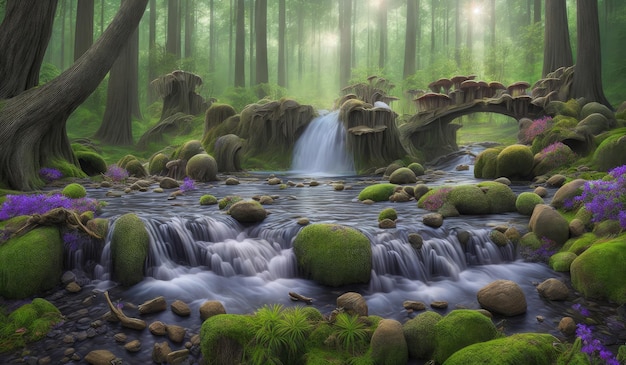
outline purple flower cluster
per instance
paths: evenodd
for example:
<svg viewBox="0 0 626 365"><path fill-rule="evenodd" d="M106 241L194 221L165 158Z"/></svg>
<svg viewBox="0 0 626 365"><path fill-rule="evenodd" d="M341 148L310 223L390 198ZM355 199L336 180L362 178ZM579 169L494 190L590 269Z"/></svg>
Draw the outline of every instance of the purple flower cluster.
<svg viewBox="0 0 626 365"><path fill-rule="evenodd" d="M525 130L524 134L527 141L532 141L534 138L547 130L551 121L552 121L552 117L548 116L544 116L544 117L534 120L530 126Z"/></svg>
<svg viewBox="0 0 626 365"><path fill-rule="evenodd" d="M581 323L576 325L576 336L580 338L583 344L581 351L589 356L592 363L596 363L592 359L597 359L601 360L608 365L619 365L619 361L615 357L598 339L593 338L592 327Z"/></svg>
<svg viewBox="0 0 626 365"><path fill-rule="evenodd" d="M183 184L181 185L180 186L180 190L184 192L185 192L197 189L196 188L195 183L195 181L189 177L185 177L183 180Z"/></svg>
<svg viewBox="0 0 626 365"><path fill-rule="evenodd" d="M542 161L546 160L551 164L549 165L556 167L568 164L573 162L576 160L577 156L569 147L561 142L556 142L544 148L539 154L539 159Z"/></svg>
<svg viewBox="0 0 626 365"><path fill-rule="evenodd" d="M0 209L0 220L5 220L22 215L43 214L54 208L62 208L74 210L80 213L88 211L96 212L99 206L95 199L88 198L72 199L60 194L53 194L49 195L43 194L35 194L31 195L7 195L5 200Z"/></svg>
<svg viewBox="0 0 626 365"><path fill-rule="evenodd" d="M452 189L453 188L445 187L439 189L429 196L425 198L423 203L425 209L432 211L436 211L442 207L446 200L447 196Z"/></svg>
<svg viewBox="0 0 626 365"><path fill-rule="evenodd" d="M63 174L58 170L57 169L44 167L39 170L39 174L43 180L47 182L51 182L55 180L57 180L63 177Z"/></svg>
<svg viewBox="0 0 626 365"><path fill-rule="evenodd" d="M582 194L574 198L574 203L582 203L585 207L592 215L592 222L599 222L605 220L618 220L622 228L626 228L626 213L625 209L626 197L626 165L615 168L610 171L606 179L589 181L584 185Z"/></svg>
<svg viewBox="0 0 626 365"><path fill-rule="evenodd" d="M113 181L118 182L123 181L127 178L129 177L128 171L125 169L120 167L115 164L114 164L107 166L107 170L104 175Z"/></svg>
<svg viewBox="0 0 626 365"><path fill-rule="evenodd" d="M541 239L542 243L537 249L533 249L530 247L523 247L520 253L523 258L527 261L532 262L542 262L547 263L552 255L558 252L558 248L556 244L551 240L545 237Z"/></svg>
<svg viewBox="0 0 626 365"><path fill-rule="evenodd" d="M584 307L580 304L577 303L572 306L572 308L581 314L582 316L587 317L591 314L590 313L589 310Z"/></svg>
<svg viewBox="0 0 626 365"><path fill-rule="evenodd" d="M68 231L70 232L65 232L62 236L62 238L65 244L69 247L70 251L75 251L80 245L82 243L86 240L85 239L83 235L77 231Z"/></svg>

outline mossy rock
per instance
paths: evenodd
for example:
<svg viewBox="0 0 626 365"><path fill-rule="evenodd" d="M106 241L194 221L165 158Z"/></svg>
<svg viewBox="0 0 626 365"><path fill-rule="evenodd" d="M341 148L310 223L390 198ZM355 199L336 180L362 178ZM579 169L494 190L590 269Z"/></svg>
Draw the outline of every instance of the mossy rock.
<svg viewBox="0 0 626 365"><path fill-rule="evenodd" d="M590 115L596 113L603 115L607 120L611 120L615 119L615 113L605 105L598 102L589 102L582 107L580 112L580 116L581 120L586 118Z"/></svg>
<svg viewBox="0 0 626 365"><path fill-rule="evenodd" d="M324 285L335 287L352 284L369 283L372 265L372 253L370 241L364 234L353 228L337 224L312 224L305 227L299 232L294 241L293 248L298 264L299 270L304 276Z"/></svg>
<svg viewBox="0 0 626 365"><path fill-rule="evenodd" d="M254 335L254 322L253 317L244 315L232 314L219 314L210 317L203 322L200 333L201 350L205 364L210 365L233 364L238 364L242 363L245 349L252 339Z"/></svg>
<svg viewBox="0 0 626 365"><path fill-rule="evenodd" d="M134 161L139 159L135 156L130 154L128 155L126 155L118 160L116 165L122 168L126 169L127 164L131 161Z"/></svg>
<svg viewBox="0 0 626 365"><path fill-rule="evenodd" d="M619 221L615 220L603 220L603 221L595 223L593 230L594 234L599 237L609 237L614 236L620 234L623 230Z"/></svg>
<svg viewBox="0 0 626 365"><path fill-rule="evenodd" d="M142 220L136 215L132 213L128 213L118 218L114 224L111 241L112 266L114 278L124 286L131 286L143 280L144 276L144 265L148 255L150 239L148 232Z"/></svg>
<svg viewBox="0 0 626 365"><path fill-rule="evenodd" d="M390 319L383 319L378 325L372 336L370 343L371 353L371 357L375 364L388 365L406 365L408 361L408 347L403 332L402 324L396 320Z"/></svg>
<svg viewBox="0 0 626 365"><path fill-rule="evenodd" d="M508 146L501 151L497 158L496 174L499 178L503 176L511 179L514 178L528 178L531 174L534 162L534 156L530 147L517 144L515 145Z"/></svg>
<svg viewBox="0 0 626 365"><path fill-rule="evenodd" d="M127 171L129 176L140 178L142 178L148 176L147 172L144 167L142 163L138 160L137 159L129 161L127 164L126 162L125 168Z"/></svg>
<svg viewBox="0 0 626 365"><path fill-rule="evenodd" d="M490 240L498 247L502 247L506 246L509 242L509 240L504 233L494 229L494 230L490 231L489 236Z"/></svg>
<svg viewBox="0 0 626 365"><path fill-rule="evenodd" d="M478 215L490 213L490 207L488 198L482 189L475 185L460 185L453 188L448 195L447 202L451 203L461 215Z"/></svg>
<svg viewBox="0 0 626 365"><path fill-rule="evenodd" d="M389 164L385 170L384 175L385 176L391 176L392 173L396 170L405 166L401 163L394 162L390 164Z"/></svg>
<svg viewBox="0 0 626 365"><path fill-rule="evenodd" d="M577 255L579 255L593 245L599 239L596 235L592 233L586 233L582 235L582 236L570 239L563 245L562 250L563 251L574 253Z"/></svg>
<svg viewBox="0 0 626 365"><path fill-rule="evenodd" d="M622 279L626 276L626 243L626 234L605 242L595 244L578 256L572 263L570 267L571 281L574 288L580 292L586 297L613 301L620 304L626 303L626 281Z"/></svg>
<svg viewBox="0 0 626 365"><path fill-rule="evenodd" d="M411 163L406 167L408 168L414 172L415 176L421 176L425 174L425 168L420 163L414 162L412 163Z"/></svg>
<svg viewBox="0 0 626 365"><path fill-rule="evenodd" d="M499 337L499 334L491 319L477 311L471 310L459 309L450 312L435 325L435 349L433 357L437 364L442 364L453 354L459 350L473 344L489 341Z"/></svg>
<svg viewBox="0 0 626 365"><path fill-rule="evenodd" d="M471 345L459 350L447 359L443 365L472 365L476 364L491 365L518 365L523 364L546 365L552 365L560 353L554 345L560 341L550 334L528 333L522 333L509 336Z"/></svg>
<svg viewBox="0 0 626 365"><path fill-rule="evenodd" d="M579 103L575 99L571 99L566 102L559 101L557 100L551 101L546 105L545 112L550 115L555 115L559 114L572 117L578 118L581 108Z"/></svg>
<svg viewBox="0 0 626 365"><path fill-rule="evenodd" d="M83 198L85 197L87 193L85 188L80 184L76 183L73 183L66 185L62 191L62 195L72 199L78 199Z"/></svg>
<svg viewBox="0 0 626 365"><path fill-rule="evenodd" d="M577 118L569 116L561 115L556 115L552 120L554 127L559 128L567 128L571 129L575 128L579 121Z"/></svg>
<svg viewBox="0 0 626 365"><path fill-rule="evenodd" d="M608 171L616 167L621 166L626 164L626 128L623 128L611 131L609 136L603 140L597 148L593 155L593 166L600 171Z"/></svg>
<svg viewBox="0 0 626 365"><path fill-rule="evenodd" d="M175 150L172 156L172 159L180 159L188 161L194 156L198 154L207 154L204 148L199 140L190 140L185 143Z"/></svg>
<svg viewBox="0 0 626 365"><path fill-rule="evenodd" d="M515 207L519 213L527 216L531 216L534 209L536 205L540 204L544 204L544 200L537 194L533 192L523 192L518 195L515 203Z"/></svg>
<svg viewBox="0 0 626 365"><path fill-rule="evenodd" d="M71 163L66 160L60 159L54 159L48 162L48 167L56 169L61 172L64 178L73 177L86 177L86 174L77 166Z"/></svg>
<svg viewBox="0 0 626 365"><path fill-rule="evenodd" d="M214 181L218 180L217 175L218 170L217 163L213 157L207 154L197 154L192 157L188 160L186 167L186 174L191 178L197 181L202 182Z"/></svg>
<svg viewBox="0 0 626 365"><path fill-rule="evenodd" d="M493 214L510 212L514 212L516 209L515 205L517 197L508 185L498 182L493 182L489 181L476 184L484 192L489 203L489 212Z"/></svg>
<svg viewBox="0 0 626 365"><path fill-rule="evenodd" d="M397 220L398 216L396 210L393 208L385 208L379 213L378 220L379 222L385 219L389 219L393 221Z"/></svg>
<svg viewBox="0 0 626 365"><path fill-rule="evenodd" d="M226 196L218 201L218 208L221 210L231 208L229 207L236 203L243 200L244 199L239 196Z"/></svg>
<svg viewBox="0 0 626 365"><path fill-rule="evenodd" d="M389 179L390 183L395 184L406 184L418 182L415 173L410 169L406 167L401 167L392 172Z"/></svg>
<svg viewBox="0 0 626 365"><path fill-rule="evenodd" d="M201 196L199 201L200 205L214 205L218 203L216 197L210 194L206 194Z"/></svg>
<svg viewBox="0 0 626 365"><path fill-rule="evenodd" d="M597 135L609 130L611 126L610 125L610 121L603 115L599 113L592 113L580 121L575 129L577 133L587 134L592 135Z"/></svg>
<svg viewBox="0 0 626 365"><path fill-rule="evenodd" d="M86 175L91 176L95 176L106 173L107 169L107 165L103 157L98 154L94 152L76 151L75 155L78 160L81 169Z"/></svg>
<svg viewBox="0 0 626 365"><path fill-rule="evenodd" d="M429 311L422 313L404 323L403 328L404 335L407 343L410 358L415 359L430 359L435 349L435 325L443 318L440 314L433 311Z"/></svg>
<svg viewBox="0 0 626 365"><path fill-rule="evenodd" d="M63 317L59 310L52 304L44 299L40 298L36 298L30 303L24 304L9 314L0 329L0 349L2 352L16 349L23 346L22 341L11 340L10 336L14 335L18 330L23 329L24 331L20 337L25 342L31 342L39 340L45 337L54 325L62 321Z"/></svg>
<svg viewBox="0 0 626 365"><path fill-rule="evenodd" d="M257 223L262 221L267 217L267 212L259 202L254 200L246 200L234 203L228 210L228 214L236 220L241 223Z"/></svg>
<svg viewBox="0 0 626 365"><path fill-rule="evenodd" d="M148 165L148 171L150 175L164 175L167 170L166 165L169 161L169 158L165 154L161 153L155 153L150 159Z"/></svg>
<svg viewBox="0 0 626 365"><path fill-rule="evenodd" d="M375 202L388 201L390 196L394 193L395 190L398 185L389 183L381 183L379 184L371 185L365 188L360 192L357 199L361 201L366 200L371 200Z"/></svg>
<svg viewBox="0 0 626 365"><path fill-rule="evenodd" d="M493 179L499 177L497 174L497 158L502 149L496 148L487 148L478 155L475 162L474 173L475 178Z"/></svg>
<svg viewBox="0 0 626 365"><path fill-rule="evenodd" d="M10 299L20 299L32 296L55 287L60 282L63 266L63 241L57 227L45 227L36 228L20 236L12 238L0 245L0 296Z"/></svg>
<svg viewBox="0 0 626 365"><path fill-rule="evenodd" d="M559 245L563 245L569 238L570 233L569 226L569 222L556 210L550 206L545 204L538 204L533 211L529 221L529 227L536 236L542 239L547 239Z"/></svg>
<svg viewBox="0 0 626 365"><path fill-rule="evenodd" d="M571 264L576 258L578 256L574 253L570 252L560 252L555 254L550 257L548 264L554 271L561 272L569 272Z"/></svg>

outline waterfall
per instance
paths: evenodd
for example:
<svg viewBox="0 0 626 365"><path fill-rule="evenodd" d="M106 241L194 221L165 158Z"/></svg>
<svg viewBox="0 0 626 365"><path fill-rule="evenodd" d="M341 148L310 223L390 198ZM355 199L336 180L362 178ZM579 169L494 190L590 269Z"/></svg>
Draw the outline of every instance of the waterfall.
<svg viewBox="0 0 626 365"><path fill-rule="evenodd" d="M314 119L308 126L302 135L295 144L293 157L292 168L292 172L327 176L354 175L355 171L353 157L349 155L346 146L346 131L343 125L339 120L339 111L337 110L320 116Z"/></svg>

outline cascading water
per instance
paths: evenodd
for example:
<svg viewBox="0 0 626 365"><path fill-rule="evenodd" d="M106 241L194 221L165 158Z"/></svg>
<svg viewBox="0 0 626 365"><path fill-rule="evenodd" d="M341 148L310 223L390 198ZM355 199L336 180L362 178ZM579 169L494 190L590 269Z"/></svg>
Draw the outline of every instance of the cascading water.
<svg viewBox="0 0 626 365"><path fill-rule="evenodd" d="M353 157L349 155L346 146L346 132L344 126L339 120L339 111L337 110L319 116L312 121L295 144L293 157L292 168L292 173L326 176L354 175L355 171Z"/></svg>

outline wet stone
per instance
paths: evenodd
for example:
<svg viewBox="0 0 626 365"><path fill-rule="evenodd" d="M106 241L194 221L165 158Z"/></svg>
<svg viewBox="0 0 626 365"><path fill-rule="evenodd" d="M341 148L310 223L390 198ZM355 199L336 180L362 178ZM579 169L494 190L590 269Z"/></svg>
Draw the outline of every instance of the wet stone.
<svg viewBox="0 0 626 365"><path fill-rule="evenodd" d="M171 311L180 316L186 317L190 315L191 311L188 305L180 300L175 300L171 305Z"/></svg>

